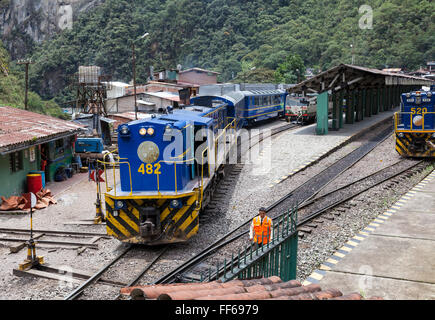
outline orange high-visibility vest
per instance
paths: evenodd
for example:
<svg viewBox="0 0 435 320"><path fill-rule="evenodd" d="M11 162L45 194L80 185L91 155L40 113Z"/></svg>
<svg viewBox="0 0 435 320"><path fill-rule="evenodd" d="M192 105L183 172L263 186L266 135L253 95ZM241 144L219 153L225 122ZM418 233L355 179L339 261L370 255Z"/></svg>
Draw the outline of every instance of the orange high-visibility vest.
<svg viewBox="0 0 435 320"><path fill-rule="evenodd" d="M264 245L268 243L270 239L271 231L272 220L269 217L265 216L263 220L263 223L261 223L261 218L262 217L258 216L253 219L254 231L254 236L253 241L259 244L263 243Z"/></svg>

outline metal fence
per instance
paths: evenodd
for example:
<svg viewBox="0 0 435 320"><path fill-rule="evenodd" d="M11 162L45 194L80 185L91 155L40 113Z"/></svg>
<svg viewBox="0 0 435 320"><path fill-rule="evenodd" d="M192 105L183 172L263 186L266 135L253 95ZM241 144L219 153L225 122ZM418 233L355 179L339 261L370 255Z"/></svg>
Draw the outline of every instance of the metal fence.
<svg viewBox="0 0 435 320"><path fill-rule="evenodd" d="M274 231L272 239L266 245L256 248L251 245L234 257L234 253L229 261L226 260L222 266L217 265L212 275L210 271L208 276L203 281L209 281L213 278L216 279L217 274L220 281L227 282L236 279L250 279L274 276L278 276L284 281L296 280L298 238L297 223L297 208L289 211L274 222Z"/></svg>

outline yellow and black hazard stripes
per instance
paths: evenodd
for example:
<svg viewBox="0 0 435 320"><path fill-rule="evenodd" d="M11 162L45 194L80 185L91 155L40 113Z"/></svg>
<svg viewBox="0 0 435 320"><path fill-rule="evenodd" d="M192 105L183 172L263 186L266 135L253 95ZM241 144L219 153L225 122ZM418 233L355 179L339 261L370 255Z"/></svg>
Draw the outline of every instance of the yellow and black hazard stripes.
<svg viewBox="0 0 435 320"><path fill-rule="evenodd" d="M166 229L166 234L168 238L178 241L181 240L187 240L192 236L197 233L199 224L198 210L197 205L197 199L195 195L189 197L184 199L184 204L182 208L178 209L173 209L169 210L169 214L162 216L161 224L163 229Z"/></svg>
<svg viewBox="0 0 435 320"><path fill-rule="evenodd" d="M114 200L106 196L106 210L107 214L106 223L107 232L108 234L117 238L120 240L124 240L136 237L139 235L139 227L140 223L139 216L139 212L136 210L130 210L133 208L129 207L119 210L115 210Z"/></svg>
<svg viewBox="0 0 435 320"><path fill-rule="evenodd" d="M435 157L435 147L434 149L435 142L429 142L433 134L419 133L396 133L396 151L401 155L407 157Z"/></svg>
<svg viewBox="0 0 435 320"><path fill-rule="evenodd" d="M122 200L123 205L122 209L116 210L115 201L120 201L106 194L106 213L107 217L106 222L108 234L124 242L149 244L158 243L168 243L186 241L198 232L199 228L199 209L197 206L197 193L176 199L182 204L175 208L171 206L172 198L160 199L133 199ZM151 207L155 208L158 215L156 217L157 221L156 223L159 234L145 237L141 230L141 222L144 222L147 218L143 212L145 207Z"/></svg>

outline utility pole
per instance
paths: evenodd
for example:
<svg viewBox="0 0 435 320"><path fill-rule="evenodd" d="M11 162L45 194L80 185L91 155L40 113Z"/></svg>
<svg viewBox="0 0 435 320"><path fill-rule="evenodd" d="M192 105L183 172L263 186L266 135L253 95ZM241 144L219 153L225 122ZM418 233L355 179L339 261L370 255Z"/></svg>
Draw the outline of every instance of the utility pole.
<svg viewBox="0 0 435 320"><path fill-rule="evenodd" d="M138 116L137 115L138 111L137 104L137 99L136 80L136 66L135 47L135 41L146 38L148 35L149 37L149 33L146 33L137 39L132 41L132 54L133 74L133 80L134 92L134 96L135 116L135 120L138 120Z"/></svg>
<svg viewBox="0 0 435 320"><path fill-rule="evenodd" d="M28 76L29 64L31 64L35 63L30 60L20 60L16 63L19 65L25 65L25 110L28 110Z"/></svg>
<svg viewBox="0 0 435 320"><path fill-rule="evenodd" d="M132 49L133 53L132 54L133 72L133 77L134 95L134 99L135 115L135 119L138 120L138 116L137 115L138 111L137 104L137 100L136 81L136 66L135 49L135 45L133 41L132 45Z"/></svg>

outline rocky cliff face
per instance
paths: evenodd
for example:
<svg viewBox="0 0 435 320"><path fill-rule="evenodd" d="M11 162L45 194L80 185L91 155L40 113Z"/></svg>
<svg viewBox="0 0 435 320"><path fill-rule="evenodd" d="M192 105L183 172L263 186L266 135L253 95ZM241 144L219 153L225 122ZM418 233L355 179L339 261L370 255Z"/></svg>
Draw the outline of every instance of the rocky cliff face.
<svg viewBox="0 0 435 320"><path fill-rule="evenodd" d="M58 33L64 30L72 27L79 14L93 8L105 0L0 0L0 34L4 43L11 55L12 59L16 59L22 57L32 49L34 45L52 37Z"/></svg>

